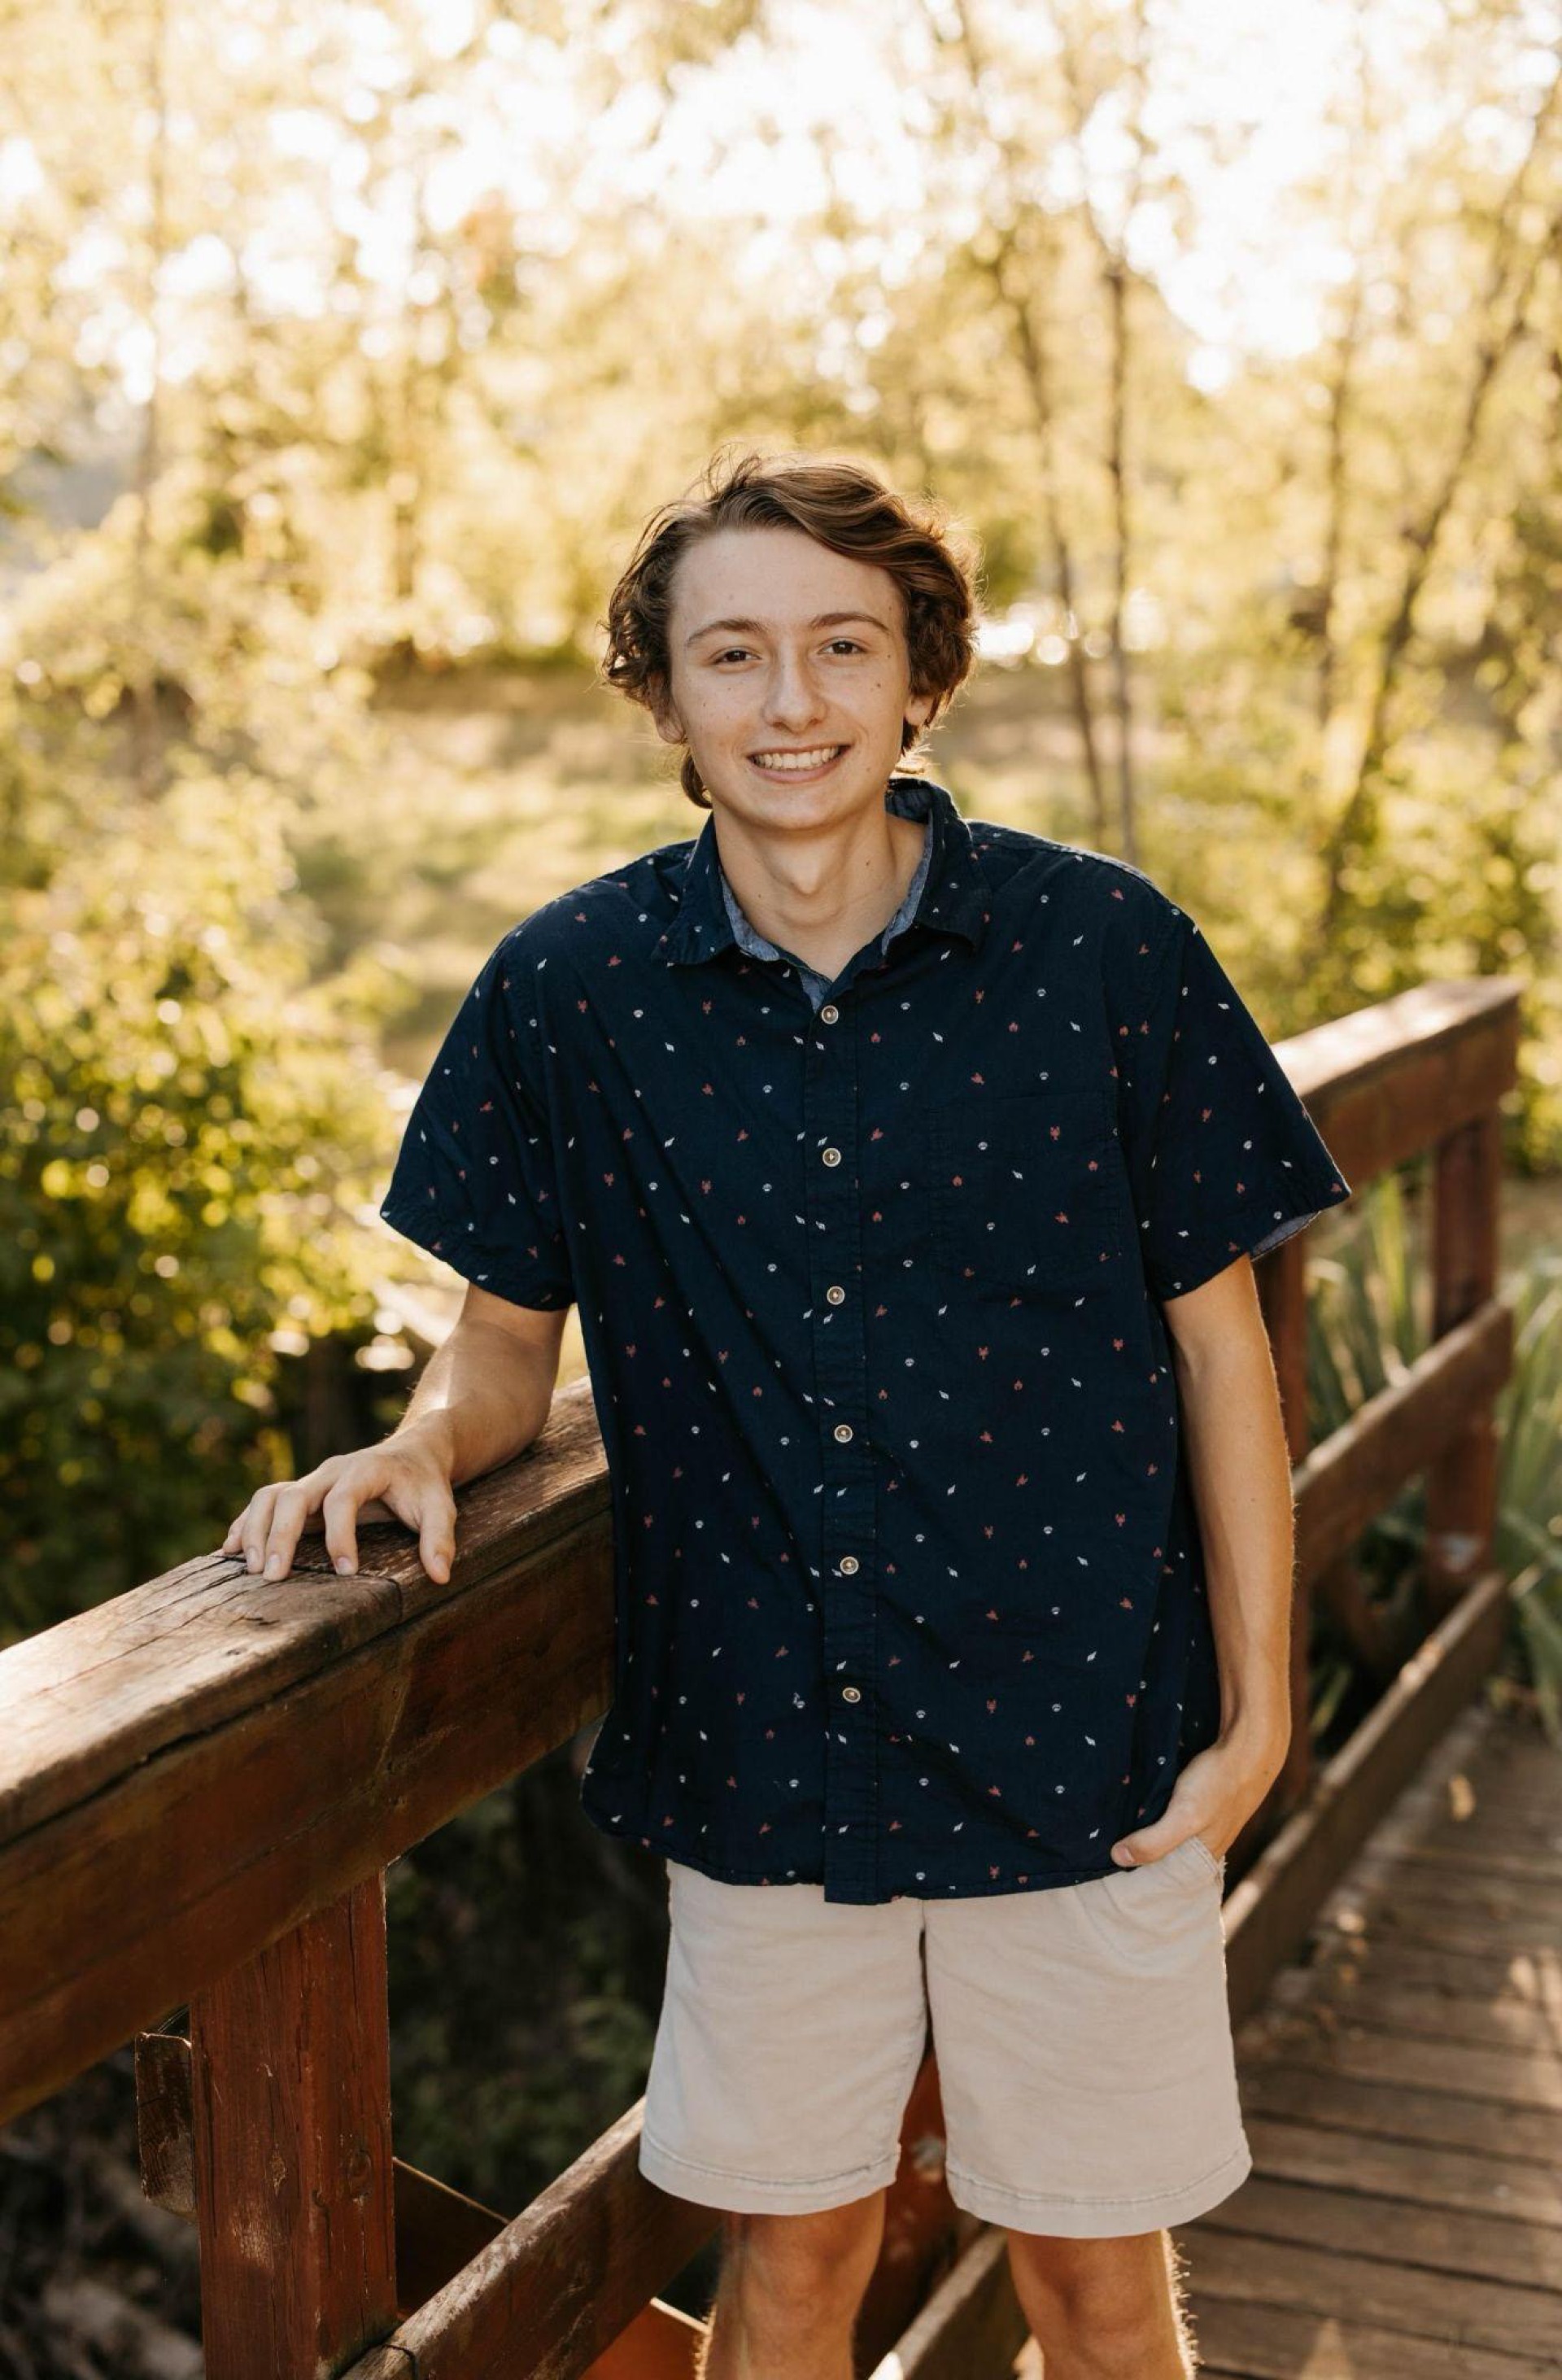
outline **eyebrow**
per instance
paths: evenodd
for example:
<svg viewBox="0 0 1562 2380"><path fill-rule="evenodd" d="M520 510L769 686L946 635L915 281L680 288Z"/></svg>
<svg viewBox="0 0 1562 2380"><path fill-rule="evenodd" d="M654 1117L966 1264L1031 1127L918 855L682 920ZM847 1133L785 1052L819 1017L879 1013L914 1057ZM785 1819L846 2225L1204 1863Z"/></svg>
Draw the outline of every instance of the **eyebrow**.
<svg viewBox="0 0 1562 2380"><path fill-rule="evenodd" d="M755 619L733 617L708 621L685 638L685 647L692 645L701 638L716 631L749 633L762 632L764 624ZM887 624L875 615L858 611L842 611L818 615L805 625L811 629L859 622L867 623L889 634Z"/></svg>

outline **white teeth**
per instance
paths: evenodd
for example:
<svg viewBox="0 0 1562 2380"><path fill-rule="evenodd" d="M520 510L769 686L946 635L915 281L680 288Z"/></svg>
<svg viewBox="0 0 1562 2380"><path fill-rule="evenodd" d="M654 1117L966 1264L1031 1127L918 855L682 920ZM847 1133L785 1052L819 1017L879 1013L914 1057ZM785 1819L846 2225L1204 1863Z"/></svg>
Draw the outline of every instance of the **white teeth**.
<svg viewBox="0 0 1562 2380"><path fill-rule="evenodd" d="M821 765L836 757L844 747L829 747L804 753L785 752L763 753L754 756L757 765L769 769L805 771Z"/></svg>

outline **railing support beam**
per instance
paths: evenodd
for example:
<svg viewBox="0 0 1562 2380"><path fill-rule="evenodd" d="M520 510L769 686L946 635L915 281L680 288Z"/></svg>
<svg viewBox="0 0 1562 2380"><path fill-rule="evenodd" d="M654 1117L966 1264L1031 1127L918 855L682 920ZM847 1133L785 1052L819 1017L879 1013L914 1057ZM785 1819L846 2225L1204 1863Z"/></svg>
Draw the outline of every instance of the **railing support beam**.
<svg viewBox="0 0 1562 2380"><path fill-rule="evenodd" d="M384 1881L379 1871L203 1990L190 2004L191 2087L205 2366L208 2380L332 2380L396 2326Z"/></svg>

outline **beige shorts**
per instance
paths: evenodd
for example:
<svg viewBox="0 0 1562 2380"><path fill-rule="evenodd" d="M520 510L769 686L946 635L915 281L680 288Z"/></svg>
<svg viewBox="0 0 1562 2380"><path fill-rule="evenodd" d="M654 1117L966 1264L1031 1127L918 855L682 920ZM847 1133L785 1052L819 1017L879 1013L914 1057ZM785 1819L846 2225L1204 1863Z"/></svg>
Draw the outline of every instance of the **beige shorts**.
<svg viewBox="0 0 1562 2380"><path fill-rule="evenodd" d="M671 1934L664 1995L643 2108L639 2170L672 2195L735 2213L821 2211L866 2196L896 2178L904 2108L931 2031L945 2121L947 2185L956 2206L1005 2228L1068 2237L1116 2237L1193 2219L1233 2192L1253 2167L1240 2109L1226 1978L1221 1861L1195 1836L1155 1862L1066 1887L938 1900L903 1897L878 1905L826 1903L820 1885L733 1885L668 1860Z"/></svg>

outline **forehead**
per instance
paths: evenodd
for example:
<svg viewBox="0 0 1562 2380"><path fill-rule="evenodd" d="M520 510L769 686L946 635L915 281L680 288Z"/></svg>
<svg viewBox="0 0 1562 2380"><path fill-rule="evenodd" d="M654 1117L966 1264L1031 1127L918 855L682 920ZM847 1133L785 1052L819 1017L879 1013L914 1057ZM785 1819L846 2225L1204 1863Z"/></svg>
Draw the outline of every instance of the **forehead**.
<svg viewBox="0 0 1562 2380"><path fill-rule="evenodd" d="M672 625L685 636L708 619L742 616L780 630L805 627L820 613L860 610L893 625L900 619L899 586L883 566L835 552L791 527L726 528L696 540L679 558L672 586Z"/></svg>

